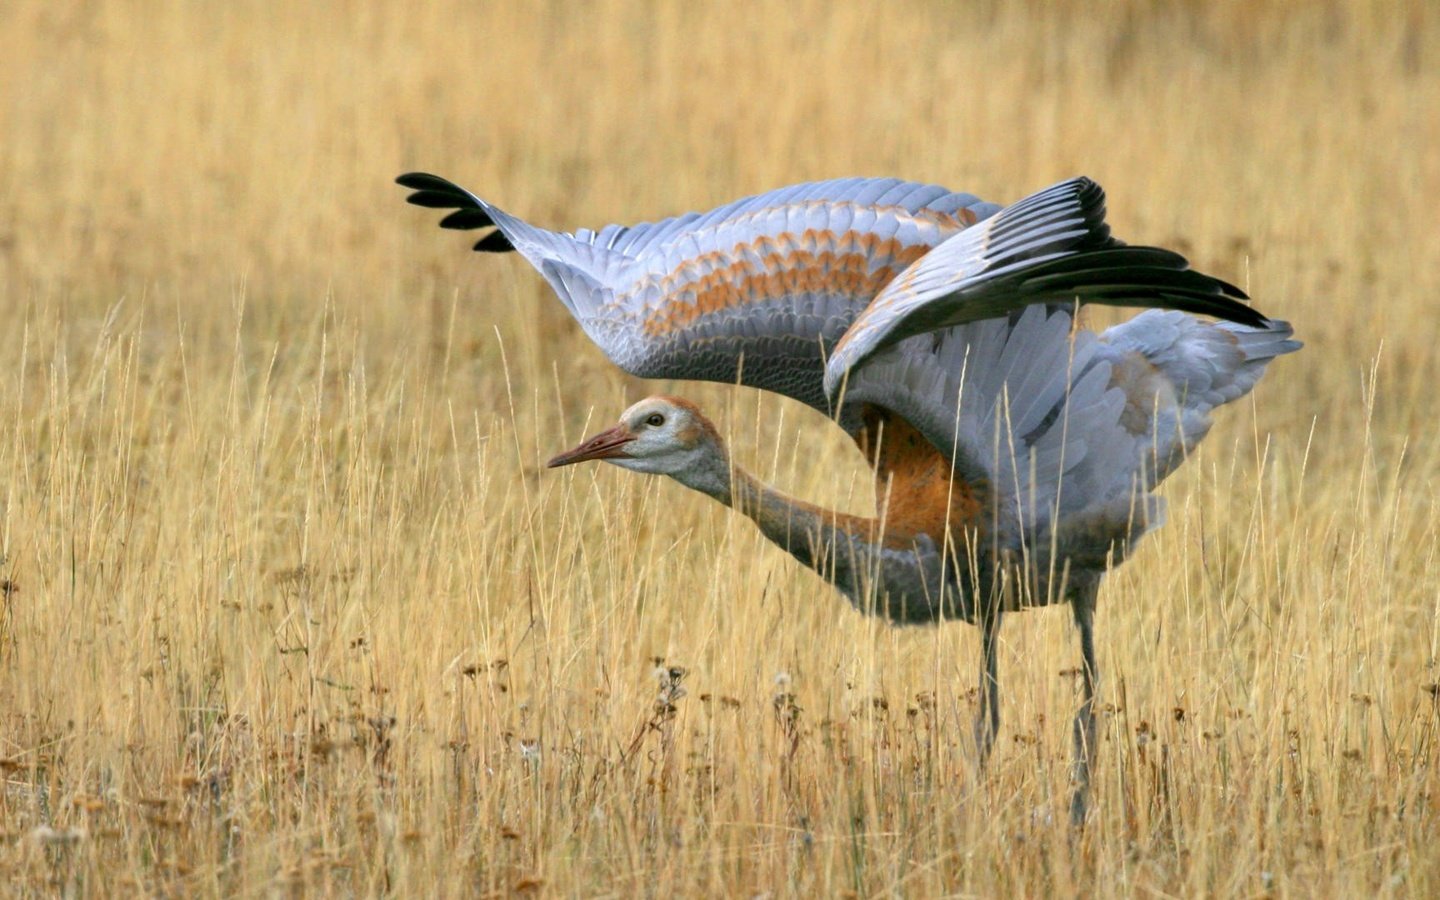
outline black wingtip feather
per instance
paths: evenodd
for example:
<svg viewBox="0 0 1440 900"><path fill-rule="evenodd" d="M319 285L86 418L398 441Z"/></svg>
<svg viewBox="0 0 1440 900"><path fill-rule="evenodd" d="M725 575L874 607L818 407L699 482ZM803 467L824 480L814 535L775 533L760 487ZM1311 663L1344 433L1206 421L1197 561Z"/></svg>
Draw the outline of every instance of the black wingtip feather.
<svg viewBox="0 0 1440 900"><path fill-rule="evenodd" d="M431 174L419 172L411 172L396 177L396 183L415 191L406 198L409 203L419 206L433 208L478 209L476 200L466 191L448 180Z"/></svg>
<svg viewBox="0 0 1440 900"><path fill-rule="evenodd" d="M1162 292L1158 295L1167 301L1166 305L1171 308L1186 312L1214 317L1250 327L1263 329L1268 327L1269 319L1254 309L1230 298L1197 298L1192 295L1180 296L1167 292Z"/></svg>
<svg viewBox="0 0 1440 900"><path fill-rule="evenodd" d="M473 245L473 250L481 252L507 252L515 250L514 244L501 232L497 230L492 232Z"/></svg>
<svg viewBox="0 0 1440 900"><path fill-rule="evenodd" d="M455 194L431 190L418 190L406 197L408 203L419 206L438 209L453 208L458 206L473 207L473 202L459 198Z"/></svg>
<svg viewBox="0 0 1440 900"><path fill-rule="evenodd" d="M1140 281L1136 283L1121 283L1091 286L1079 286L1064 291L1063 295L1086 303L1123 306L1146 306L1171 309L1218 318L1253 327L1265 328L1269 320L1257 311L1232 298L1214 294L1202 289L1188 289L1184 287L1160 287Z"/></svg>
<svg viewBox="0 0 1440 900"><path fill-rule="evenodd" d="M1018 288L1025 293L1034 293L1074 285L1135 288L1145 285L1157 288L1180 288L1194 292L1243 300L1250 299L1243 291L1221 280L1187 268L1180 269L1153 265L1127 265L1123 267L1103 267L1089 266L1068 271L1024 278Z"/></svg>
<svg viewBox="0 0 1440 900"><path fill-rule="evenodd" d="M399 185L416 190L429 190L464 193L454 183L433 174L421 172L409 172L398 176L395 180Z"/></svg>
<svg viewBox="0 0 1440 900"><path fill-rule="evenodd" d="M425 172L409 172L396 177L395 183L415 191L406 197L408 203L421 207L456 210L443 218L439 224L442 228L456 230L470 230L496 226L495 222L488 212L480 206L472 195L446 179ZM474 245L475 251L495 253L513 251L515 245L501 232L497 230L485 236Z"/></svg>
<svg viewBox="0 0 1440 900"><path fill-rule="evenodd" d="M1081 253L1038 265L1021 276L1017 288L1021 293L1067 295L1091 303L1127 306L1164 306L1263 328L1268 320L1259 312L1242 302L1249 299L1244 291L1222 280L1191 269L1183 255L1161 248L1138 246L1134 247L1113 247Z"/></svg>
<svg viewBox="0 0 1440 900"><path fill-rule="evenodd" d="M493 227L495 223L488 213L478 208L469 208L455 211L447 216L439 223L441 228L456 230L470 230L487 227Z"/></svg>

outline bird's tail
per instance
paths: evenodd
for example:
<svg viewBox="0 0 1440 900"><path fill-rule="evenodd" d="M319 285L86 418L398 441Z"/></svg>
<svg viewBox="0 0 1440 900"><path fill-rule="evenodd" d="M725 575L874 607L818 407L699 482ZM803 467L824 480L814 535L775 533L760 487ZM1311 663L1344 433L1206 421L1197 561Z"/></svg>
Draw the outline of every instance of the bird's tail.
<svg viewBox="0 0 1440 900"><path fill-rule="evenodd" d="M1234 336L1235 343L1243 357L1243 361L1230 375L1232 396L1226 398L1225 402L1239 398L1251 390L1263 373L1267 364L1276 357L1297 351L1303 347L1303 342L1292 339L1293 329L1289 322L1272 318L1262 328L1253 328L1230 322L1217 322L1212 326Z"/></svg>
<svg viewBox="0 0 1440 900"><path fill-rule="evenodd" d="M1257 327L1230 322L1206 322L1172 311L1148 310L1132 319L1107 330L1101 340L1114 351L1139 353L1167 379L1185 407L1203 413L1244 396L1255 386L1271 359L1299 350L1303 343L1292 339L1293 329L1285 320L1267 320Z"/></svg>

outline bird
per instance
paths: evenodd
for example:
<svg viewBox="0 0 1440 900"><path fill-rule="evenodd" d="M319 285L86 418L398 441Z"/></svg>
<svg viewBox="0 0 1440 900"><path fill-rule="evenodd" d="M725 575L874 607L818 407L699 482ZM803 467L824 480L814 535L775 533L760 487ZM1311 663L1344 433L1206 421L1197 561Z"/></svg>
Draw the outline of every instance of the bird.
<svg viewBox="0 0 1440 900"><path fill-rule="evenodd" d="M717 427L691 402L675 396L649 396L624 411L617 424L547 461L551 469L598 459L629 470L666 476L753 519L765 537L821 576L859 610L901 625L963 620L980 629L980 676L974 736L982 769L1000 730L997 639L1005 613L1066 603L1079 633L1081 698L1073 722L1071 823L1085 823L1096 748L1094 706L1099 679L1093 623L1101 579L1164 519L1165 501L1153 492L1210 430L1212 410L1248 394L1274 358L1300 349L1289 323L1262 316L1238 287L1195 270L1173 250L1123 243L1109 232L1104 191L1088 177L1071 178L1004 206L941 187L890 178L851 178L798 184L660 221L562 233L534 226L438 176L414 171L396 178L413 205L452 210L440 223L445 229L489 229L473 249L517 253L541 274L586 335L620 368L638 377L726 382L776 392L823 412L851 437L876 474L876 516L847 515L791 498L735 464ZM1084 326L1079 309L1085 303L1144 308L1137 316L1098 333Z"/></svg>

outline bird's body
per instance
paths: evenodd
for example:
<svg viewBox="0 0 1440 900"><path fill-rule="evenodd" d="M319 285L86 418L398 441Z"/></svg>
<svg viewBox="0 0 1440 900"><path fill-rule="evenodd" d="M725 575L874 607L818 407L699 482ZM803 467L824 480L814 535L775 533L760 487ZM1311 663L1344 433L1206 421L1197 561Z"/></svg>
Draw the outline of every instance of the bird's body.
<svg viewBox="0 0 1440 900"><path fill-rule="evenodd" d="M905 624L962 618L982 628L982 710L976 730L984 756L999 725L994 640L1002 612L1063 601L1072 603L1081 633L1086 693L1075 727L1079 783L1072 814L1083 819L1093 732L1093 608L1100 579L1163 515L1163 502L1150 492L1209 430L1211 409L1249 392L1272 357L1298 349L1287 323L1268 321L1240 302L1237 288L1191 270L1176 253L1116 242L1103 222L1103 193L1084 178L1062 183L1003 209L938 187L869 178L801 185L654 224L564 235L527 225L433 175L400 178L419 205L458 207L443 225L497 228L476 249L517 249L544 275L589 336L623 369L642 376L739 382L785 394L832 415L858 444L877 474L877 516L839 514L787 497L733 464L716 429L694 406L678 398L652 397L627 410L620 424L550 462L552 466L596 459L678 480L751 517L768 538L820 573L859 608ZM1077 326L1074 309L1079 302L1156 307L1098 335ZM1207 322L1187 313L1199 312L1237 321Z"/></svg>

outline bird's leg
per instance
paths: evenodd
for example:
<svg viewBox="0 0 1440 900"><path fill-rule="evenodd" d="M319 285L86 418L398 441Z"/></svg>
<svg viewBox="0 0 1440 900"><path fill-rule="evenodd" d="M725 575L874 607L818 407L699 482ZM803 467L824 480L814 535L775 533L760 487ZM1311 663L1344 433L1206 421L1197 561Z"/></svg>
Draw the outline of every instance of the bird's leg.
<svg viewBox="0 0 1440 900"><path fill-rule="evenodd" d="M982 652L979 698L979 709L975 723L975 735L981 768L985 767L998 731L999 723L999 709L997 663L997 644L1002 614L998 608L982 615L980 620Z"/></svg>
<svg viewBox="0 0 1440 900"><path fill-rule="evenodd" d="M1073 730L1074 752L1074 791L1069 818L1073 827L1083 825L1086 817L1090 775L1096 751L1096 734L1093 710L1096 684L1099 676L1094 650L1093 629L1098 583L1096 578L1079 589L1072 601L1073 614L1080 636L1083 698L1074 720Z"/></svg>

